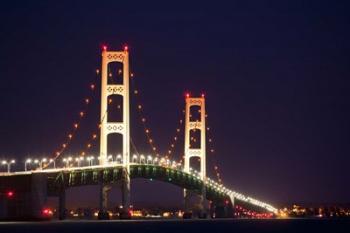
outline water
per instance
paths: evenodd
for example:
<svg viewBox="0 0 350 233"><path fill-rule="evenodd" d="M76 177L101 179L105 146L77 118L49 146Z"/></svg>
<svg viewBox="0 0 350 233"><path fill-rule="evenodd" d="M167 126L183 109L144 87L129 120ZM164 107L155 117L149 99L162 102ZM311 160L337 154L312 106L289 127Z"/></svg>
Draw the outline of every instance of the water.
<svg viewBox="0 0 350 233"><path fill-rule="evenodd" d="M185 232L218 233L233 232L237 233L241 232L250 233L257 232L261 233L268 232L294 233L303 232L328 232L337 233L339 232L350 233L350 219L336 219L332 220L316 219L297 219L271 220L231 219L229 220L148 220L144 221L140 220L121 221L117 220L107 221L68 221L34 222L0 222L0 233L11 233L23 232L42 233L77 233L81 232L88 233L118 232L133 233L160 233Z"/></svg>

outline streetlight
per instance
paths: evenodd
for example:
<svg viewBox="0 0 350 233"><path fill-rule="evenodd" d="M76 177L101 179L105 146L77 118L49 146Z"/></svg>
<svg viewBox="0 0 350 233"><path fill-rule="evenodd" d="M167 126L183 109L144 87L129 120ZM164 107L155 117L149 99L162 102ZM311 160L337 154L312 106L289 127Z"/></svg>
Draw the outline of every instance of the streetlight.
<svg viewBox="0 0 350 233"><path fill-rule="evenodd" d="M1 163L1 165L7 165L7 161L5 160L4 159Z"/></svg>
<svg viewBox="0 0 350 233"><path fill-rule="evenodd" d="M72 157L68 157L67 161L68 159L68 166L70 161L71 162L73 159Z"/></svg>
<svg viewBox="0 0 350 233"><path fill-rule="evenodd" d="M72 157L67 157L69 158L65 158L64 157L63 162L66 163L66 167L68 168L69 166L69 162L72 161Z"/></svg>
<svg viewBox="0 0 350 233"><path fill-rule="evenodd" d="M75 158L76 163L77 161L77 166L80 167L80 158Z"/></svg>
<svg viewBox="0 0 350 233"><path fill-rule="evenodd" d="M104 164L105 160L104 156L103 158L102 155L98 156L97 159L98 161L97 162L99 165Z"/></svg>
<svg viewBox="0 0 350 233"><path fill-rule="evenodd" d="M154 157L153 164L157 164L158 162L158 157L156 157L155 159Z"/></svg>
<svg viewBox="0 0 350 233"><path fill-rule="evenodd" d="M147 157L147 164L153 163L152 162L153 158L151 157L153 156L149 155Z"/></svg>
<svg viewBox="0 0 350 233"><path fill-rule="evenodd" d="M41 171L43 168L43 164L47 162L47 160L48 159L44 158L40 161L40 167Z"/></svg>
<svg viewBox="0 0 350 233"><path fill-rule="evenodd" d="M137 158L139 157L135 154L133 154L132 160L133 158L133 163L137 163Z"/></svg>
<svg viewBox="0 0 350 233"><path fill-rule="evenodd" d="M88 166L91 166L90 161L91 161L91 157L87 157L86 159L88 162Z"/></svg>
<svg viewBox="0 0 350 233"><path fill-rule="evenodd" d="M176 168L177 164L175 161L172 161L172 167L175 168Z"/></svg>
<svg viewBox="0 0 350 233"><path fill-rule="evenodd" d="M140 156L140 164L142 164L142 159L144 163L145 161L145 157L142 153Z"/></svg>
<svg viewBox="0 0 350 233"><path fill-rule="evenodd" d="M182 170L182 163L181 162L177 164L177 168L178 170Z"/></svg>
<svg viewBox="0 0 350 233"><path fill-rule="evenodd" d="M121 154L118 154L116 158L118 159L116 159L118 164L119 160L121 164L122 162L122 158Z"/></svg>
<svg viewBox="0 0 350 233"><path fill-rule="evenodd" d="M161 158L159 163L160 163L161 166L164 166L165 160L165 158Z"/></svg>
<svg viewBox="0 0 350 233"><path fill-rule="evenodd" d="M10 173L11 171L11 165L14 164L15 164L15 160L12 160L8 162L5 160L3 160L1 164L3 165L7 165L7 172Z"/></svg>
<svg viewBox="0 0 350 233"><path fill-rule="evenodd" d="M109 162L113 162L113 157L110 153L110 155L108 155L107 160Z"/></svg>
<svg viewBox="0 0 350 233"><path fill-rule="evenodd" d="M34 164L36 164L40 166L39 164L39 160L37 159L35 159L34 162Z"/></svg>
<svg viewBox="0 0 350 233"><path fill-rule="evenodd" d="M94 165L93 162L94 164L95 157L93 156L89 157L91 158L91 165L90 166Z"/></svg>
<svg viewBox="0 0 350 233"><path fill-rule="evenodd" d="M64 157L62 161L64 161L62 162L67 164L65 166L67 167L67 165L68 160L65 158Z"/></svg>
<svg viewBox="0 0 350 233"><path fill-rule="evenodd" d="M90 167L91 166L93 165L94 156L89 156L91 157L87 157L86 159L88 162Z"/></svg>
<svg viewBox="0 0 350 233"><path fill-rule="evenodd" d="M31 164L32 163L32 159L27 159L25 162L25 171L27 171L27 164Z"/></svg>
<svg viewBox="0 0 350 233"><path fill-rule="evenodd" d="M54 159L50 159L49 162L49 163L53 163L53 167L55 170L56 166L55 161Z"/></svg>

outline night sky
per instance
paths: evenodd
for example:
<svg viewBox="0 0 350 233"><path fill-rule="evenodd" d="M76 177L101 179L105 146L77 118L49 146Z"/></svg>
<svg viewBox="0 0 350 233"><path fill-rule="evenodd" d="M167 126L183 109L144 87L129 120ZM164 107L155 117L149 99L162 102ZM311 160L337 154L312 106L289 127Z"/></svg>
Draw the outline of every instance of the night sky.
<svg viewBox="0 0 350 233"><path fill-rule="evenodd" d="M16 158L18 164L16 169L23 169L23 160L28 157L50 157L62 143L84 106L83 99L90 94L89 85L100 80L95 73L101 62L101 47L104 43L111 49L121 49L123 45L128 44L134 81L137 86L152 136L163 153L167 150L170 140L173 136L184 107L184 92L189 91L194 95L204 92L207 98L208 123L214 144L215 155L208 155L208 173L213 174L213 161L217 161L225 184L233 189L279 206L286 203L341 203L350 202L349 172L350 160L350 124L349 95L350 59L349 1L245 1L226 3L217 1L192 3L179 1L159 3L118 3L110 1L8 1L0 7L0 110L0 158ZM181 204L181 189L170 185L151 182L137 181L132 187L132 199L134 203L169 205ZM97 86L88 112L74 141L63 156L79 152L99 121L99 110L100 94ZM138 149L146 154L150 152L136 110L136 101L132 96L131 135ZM68 199L71 204L96 206L98 196L96 186L72 190ZM114 189L111 200L113 205L120 201L118 192ZM180 158L183 142L179 142L175 158ZM98 152L98 146L94 146L93 152Z"/></svg>

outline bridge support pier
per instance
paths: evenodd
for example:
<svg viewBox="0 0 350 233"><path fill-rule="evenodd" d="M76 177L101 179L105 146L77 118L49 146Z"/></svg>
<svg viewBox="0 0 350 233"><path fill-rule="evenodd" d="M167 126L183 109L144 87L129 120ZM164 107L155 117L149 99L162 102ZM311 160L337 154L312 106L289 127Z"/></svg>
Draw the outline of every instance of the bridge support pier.
<svg viewBox="0 0 350 233"><path fill-rule="evenodd" d="M204 183L203 181L203 183L202 192L200 196L200 201L201 209L198 215L199 218L203 219L207 218L207 208L206 193L206 189Z"/></svg>
<svg viewBox="0 0 350 233"><path fill-rule="evenodd" d="M184 192L184 210L185 212L183 218L200 218L202 219L207 218L207 211L205 203L205 191L200 195L197 194L185 189ZM191 202L191 199L195 199L194 202L195 203Z"/></svg>
<svg viewBox="0 0 350 233"><path fill-rule="evenodd" d="M66 219L66 192L64 186L60 191L59 195L58 199L59 197L58 210L58 218L59 220L63 220Z"/></svg>
<svg viewBox="0 0 350 233"><path fill-rule="evenodd" d="M191 205L190 201L192 194L189 190L185 189L184 190L184 211L183 218L186 219L191 219L193 217L193 213L191 209Z"/></svg>
<svg viewBox="0 0 350 233"><path fill-rule="evenodd" d="M234 217L233 210L233 206L222 202L218 202L214 203L211 203L210 208L210 216L213 218L232 218Z"/></svg>
<svg viewBox="0 0 350 233"><path fill-rule="evenodd" d="M120 219L129 219L131 218L130 209L130 177L128 172L127 169L124 169L123 172L123 180L121 185L122 199L122 207L120 210L119 215Z"/></svg>
<svg viewBox="0 0 350 233"><path fill-rule="evenodd" d="M108 204L108 192L110 191L111 187L107 185L103 184L103 183L101 180L99 187L100 185L100 191L99 204L99 208L98 219L103 220L107 220L109 219L109 215L107 210Z"/></svg>

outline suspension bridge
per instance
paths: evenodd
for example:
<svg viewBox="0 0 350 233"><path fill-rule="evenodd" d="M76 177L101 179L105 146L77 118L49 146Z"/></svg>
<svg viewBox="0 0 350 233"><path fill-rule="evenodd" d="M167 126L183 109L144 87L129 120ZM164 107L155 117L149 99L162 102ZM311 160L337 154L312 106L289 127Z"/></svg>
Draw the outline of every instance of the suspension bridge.
<svg viewBox="0 0 350 233"><path fill-rule="evenodd" d="M130 212L132 204L130 200L130 179L142 178L163 181L179 187L183 189L185 218L195 217L204 218L209 216L222 217L233 217L236 210L243 207L247 209L277 215L279 210L269 204L232 190L222 183L219 173L216 181L207 176L207 134L205 99L204 95L193 97L186 93L185 102L184 118L179 121L183 127L184 133L184 139L183 158L179 161L172 161L170 157L174 143L170 143L170 147L165 156L161 156L150 135L150 131L145 125L145 118L141 116L141 121L144 125L145 132L153 154L145 156L139 153L132 154L131 148L134 147L130 131L130 80L133 76L129 69L129 53L127 47L120 51L110 51L104 46L102 52L102 59L101 72L97 69L97 73L101 75L101 97L100 120L98 127L99 134L96 132L91 135L91 140L99 139L99 156L88 156L88 151L82 151L78 157L63 157L64 152L79 127L79 123L74 123L72 131L68 134L67 139L51 158L39 159L27 159L24 164L24 171L11 172L11 166L16 162L12 160L3 160L2 165L7 165L7 172L0 173L0 219L13 218L41 218L48 197L58 197L58 215L60 219L65 219L66 190L72 187L88 185L99 185L99 219L108 219L108 193L112 185L118 184L121 190L122 196L120 218L127 219L131 217ZM109 109L112 104L111 96L122 96L122 104L117 106L123 112L120 120L116 121L109 119ZM108 137L113 134L122 135L121 153L116 156L111 155L108 150ZM118 72L123 82L117 84L109 82L111 75L108 66L113 63L117 63L123 66ZM191 165L191 158L197 158L200 164L198 169ZM197 109L198 118L194 119L193 109ZM89 150L92 146L92 142L88 142L85 149ZM85 116L86 112L82 110L79 114L81 119ZM83 101L88 105L91 99L87 98ZM199 137L192 136L194 132L199 132ZM137 109L141 111L143 106L137 105ZM176 135L173 139L177 141L180 136ZM95 90L95 85L91 84L90 88ZM133 94L137 95L139 90L134 90ZM182 130L178 127L176 132ZM209 138L209 143L213 139ZM219 169L215 165L215 170Z"/></svg>

